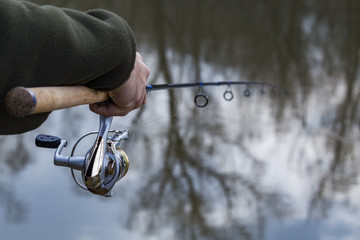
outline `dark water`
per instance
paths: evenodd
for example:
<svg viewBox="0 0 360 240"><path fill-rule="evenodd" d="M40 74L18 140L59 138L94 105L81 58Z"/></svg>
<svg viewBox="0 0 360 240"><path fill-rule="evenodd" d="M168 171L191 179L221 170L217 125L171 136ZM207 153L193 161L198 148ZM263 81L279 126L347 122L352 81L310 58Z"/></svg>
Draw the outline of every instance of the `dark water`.
<svg viewBox="0 0 360 240"><path fill-rule="evenodd" d="M222 96L227 87L204 88L210 100L207 108L199 109L192 104L197 89L156 92L148 94L147 105L123 118L114 118L113 128L130 130L131 138L122 146L129 156L131 167L125 178L118 183L113 198L104 198L92 195L76 187L68 170L52 165L53 150L34 148L33 139L37 133L53 134L69 140L70 147L82 134L98 129L98 118L86 106L54 112L46 123L38 129L23 135L0 138L2 155L0 159L0 227L1 239L261 239L269 240L286 239L358 239L360 235L360 222L359 151L357 147L360 141L359 122L360 83L359 78L360 37L358 25L360 21L360 2L328 0L311 1L279 0L246 1L238 0L189 0L55 1L37 0L38 4L48 4L79 9L104 8L116 12L128 21L137 36L138 48L152 71L150 83L172 83L196 81L263 81L276 84L287 89L288 95L273 94L269 90L264 96L255 91L249 99L243 96L244 87L232 87L234 101L226 102Z"/></svg>

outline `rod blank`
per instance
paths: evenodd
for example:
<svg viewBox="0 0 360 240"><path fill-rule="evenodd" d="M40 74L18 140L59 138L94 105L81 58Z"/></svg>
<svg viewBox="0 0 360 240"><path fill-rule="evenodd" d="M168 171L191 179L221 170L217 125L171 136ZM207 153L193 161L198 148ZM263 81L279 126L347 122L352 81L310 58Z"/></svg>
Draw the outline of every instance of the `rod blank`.
<svg viewBox="0 0 360 240"><path fill-rule="evenodd" d="M146 86L146 90L147 92L159 90L163 90L179 88L183 88L194 87L198 86L199 87L206 86L210 86L231 85L256 85L265 86L263 87L269 86L274 87L274 85L268 83L262 82L256 82L236 81L220 81L215 82L199 82L183 83L163 84L148 85Z"/></svg>

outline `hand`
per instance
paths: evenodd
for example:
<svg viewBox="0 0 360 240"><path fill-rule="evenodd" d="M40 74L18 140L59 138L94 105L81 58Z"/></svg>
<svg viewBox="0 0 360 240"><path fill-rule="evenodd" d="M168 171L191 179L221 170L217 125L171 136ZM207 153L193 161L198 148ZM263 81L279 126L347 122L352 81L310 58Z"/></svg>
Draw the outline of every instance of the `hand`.
<svg viewBox="0 0 360 240"><path fill-rule="evenodd" d="M146 81L150 73L149 68L143 63L141 55L138 53L136 53L135 65L129 79L123 84L119 87L113 90L108 92L108 94L112 101L106 104L93 104L89 105L91 111L106 116L125 116L131 111L138 108L146 102Z"/></svg>

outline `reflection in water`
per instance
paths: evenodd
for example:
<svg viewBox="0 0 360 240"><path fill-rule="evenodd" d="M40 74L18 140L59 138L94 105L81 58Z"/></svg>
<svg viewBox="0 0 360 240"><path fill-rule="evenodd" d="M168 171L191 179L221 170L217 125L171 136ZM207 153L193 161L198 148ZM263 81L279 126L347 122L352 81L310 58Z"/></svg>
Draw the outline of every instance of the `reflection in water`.
<svg viewBox="0 0 360 240"><path fill-rule="evenodd" d="M318 186L314 189L309 205L309 215L318 215L316 209L322 215L329 211L333 196L338 193L349 193L351 186L357 182L357 165L353 142L345 142L341 139L358 130L357 122L359 117L358 64L359 50L358 31L354 28L357 24L359 4L350 1L340 2L262 1L256 3L245 1L225 1L219 6L216 1L206 1L186 2L182 8L172 2L158 1L152 7L146 8L153 21L147 21L148 37L154 35L159 69L158 74L162 73L166 82L179 82L181 78L174 79L169 62L173 59L191 68L183 78L193 81L202 81L204 73L202 67L203 63L212 64L217 71L231 67L239 69L241 78L254 81L261 80L273 82L288 88L293 95L285 99L277 97L273 99L273 112L280 129L286 109L297 109L293 113L299 117L306 130L309 118L303 106L322 85L331 92L337 91L340 85L345 85L344 100L337 103L336 116L329 126L335 139L330 136L324 146L331 154L315 157L319 161L328 163L328 167L320 166L318 170L312 169L311 173L317 180ZM209 220L205 216L208 211L202 198L208 198L208 204L214 203L203 185L192 192L194 182L198 182L207 177L208 183L215 181L225 199L224 208L231 212L233 204L226 189L238 189L243 185L236 181L240 176L225 175L201 165L201 160L206 152L204 140L214 134L211 127L205 126L208 135L197 134L190 145L201 150L201 154L189 153L188 142L184 143L186 136L181 134L177 118L172 118L167 147L164 153L164 162L159 164L164 168L154 174L147 185L140 192L140 200L136 209L150 209L150 216L163 211L170 220L171 208L177 206L175 213L181 212L175 225L179 227L178 234L182 233L184 239L196 239L201 237L217 239L218 235L207 229L214 227L207 224ZM258 233L254 235L242 224L227 224L239 227L244 238L263 237L264 221L258 221ZM169 96L170 116L183 116L178 107L179 99L170 91ZM198 119L196 110L186 121L191 123L187 130L198 133L199 129L196 123L204 123L202 119ZM259 188L258 182L255 186L243 192L242 197L256 195L249 190ZM338 39L340 35L343 46L337 46L337 41L329 42L328 39ZM215 135L222 139L222 143L226 142L226 135L221 136L221 131L217 131ZM345 10L339 16L339 22L334 15L337 9ZM185 201L178 197L179 192L188 193ZM339 48L341 52L327 57L324 56ZM257 212L258 219L265 219L261 213ZM193 182L188 171L196 175ZM180 25L176 21L180 18L185 20ZM254 202L265 197L253 198ZM173 57L166 56L171 50ZM190 55L190 64L185 63ZM345 81L341 80L341 75L345 75ZM164 201L173 203L161 205ZM179 184L184 184L182 192ZM313 33L317 28L319 35ZM151 227L154 219L150 217ZM239 236L233 232L230 236ZM281 205L281 198L276 202ZM213 124L217 119L211 118ZM173 196L170 201L167 196ZM158 199L153 202L148 199ZM227 185L228 181L234 185ZM281 196L274 192L274 196ZM327 159L332 154L332 159Z"/></svg>
<svg viewBox="0 0 360 240"><path fill-rule="evenodd" d="M330 123L326 122L331 130L334 138L329 137L327 143L327 147L329 151L333 151L331 163L328 170L320 177L318 187L313 196L310 207L310 213L317 209L321 210L322 214L326 214L327 210L331 204L330 197L339 192L349 192L357 183L358 174L357 170L359 166L358 157L358 153L353 141L346 141L348 137L359 133L359 103L360 97L358 75L359 66L360 34L356 24L360 19L357 13L360 9L360 4L355 1L347 1L341 4L336 3L325 8L325 12L329 17L327 18L323 16L319 17L318 21L327 26L327 30L334 39L328 48L328 59L324 60L329 71L333 71L334 67L337 71L332 74L343 75L344 81L339 83L334 82L334 87L342 87L343 95L339 100L335 107L334 111L336 114ZM319 36L323 43L327 40L328 36ZM341 9L345 15L337 14L336 8Z"/></svg>
<svg viewBox="0 0 360 240"><path fill-rule="evenodd" d="M173 229L177 239L271 239L271 226L278 219L286 219L291 222L308 217L325 219L341 202L348 205L357 213L356 196L360 153L356 147L359 137L359 56L360 34L358 29L360 2L351 0L341 1L274 0L248 1L221 0L173 1L158 0L54 1L36 0L37 4L52 3L59 6L86 9L100 7L115 11L129 21L137 36L138 46L145 59L156 59L150 63L152 83L163 81L168 83L197 81L240 80L272 82L287 89L291 94L285 97L268 94L264 97L255 97L251 100L238 96L227 109L221 99L213 101L206 110L192 107L191 91L169 91L165 93L167 101L158 101L159 106L151 107L151 101L156 102L156 96L149 96L148 106L136 112L132 119L135 127L154 119L155 112L165 112L169 117L167 122L141 133L142 137L133 141L128 147L137 152L136 159L146 159L147 168L139 171L136 167L129 169L143 176L139 186L131 188L135 195L128 216L128 226L137 232L139 224L142 229L155 235L164 228ZM9 219L16 220L23 218L24 205L7 186L5 178L0 176L0 199L7 206ZM24 151L14 160L1 158L3 176L18 174L29 165L30 154ZM74 137L80 135L79 128L72 124L63 124L58 131ZM10 156L25 144L23 138L14 138L14 148L6 151ZM77 112L70 111L63 115L65 122L82 116ZM216 90L206 90L210 97ZM1 141L2 151L8 145ZM228 116L235 119L236 123L230 122ZM306 208L304 218L301 209Z"/></svg>
<svg viewBox="0 0 360 240"><path fill-rule="evenodd" d="M8 137L5 139L3 136L0 140L0 151L2 152L2 156L0 159L0 174L1 172L0 181L0 201L5 207L5 215L7 220L11 222L19 222L24 220L26 209L22 200L15 196L13 190L13 186L12 182L21 171L25 169L30 162L30 154L24 146L25 141L21 135L16 136ZM9 174L11 179L5 179Z"/></svg>
<svg viewBox="0 0 360 240"><path fill-rule="evenodd" d="M18 199L14 194L12 189L5 186L1 184L0 187L0 203L4 206L5 210L5 217L7 221L12 222L19 222L23 221L25 217L26 209L22 200Z"/></svg>
<svg viewBox="0 0 360 240"><path fill-rule="evenodd" d="M163 146L163 152L161 156L161 161L157 161L157 165L162 166L147 178L146 183L138 192L138 201L133 205L130 214L130 226L134 227L145 222L147 226L146 230L151 233L168 225L172 225L176 232L176 236L180 239L240 239L259 239L263 238L265 225L268 213L275 216L282 217L288 215L288 207L281 194L274 192L269 192L254 180L236 172L224 172L221 165L213 158L213 146L206 146L203 137L209 137L207 132L200 134L194 129L208 129L214 126L199 126L202 120L196 121L200 123L188 128L186 132L182 131L179 123L175 118L169 125L169 133L167 145ZM238 216L236 209L251 208L257 227L249 225ZM141 220L136 221L135 214L141 215ZM178 110L174 104L172 111ZM201 152L196 150L201 148ZM226 137L217 135L221 138ZM189 147L189 145L197 147Z"/></svg>
<svg viewBox="0 0 360 240"><path fill-rule="evenodd" d="M168 125L169 127L166 146L164 146L161 156L162 161L156 163L161 167L149 177L145 184L138 192L138 201L133 205L130 214L130 226L138 226L139 222L134 221L137 213L142 217L141 222L147 222L146 230L151 233L166 226L167 219L172 219L170 223L175 230L178 239L239 239L239 237L246 239L259 238L263 238L266 215L265 211L273 210L274 215L280 216L286 213L286 208L281 195L275 192L268 193L257 184L246 177L236 173L225 173L217 164L212 164L213 146L206 147L204 139L210 137L214 132L208 130L221 128L221 122L203 122L197 113L199 109L194 109L190 119L182 119L181 121L191 121L184 133L178 117L172 117ZM173 73L166 55L167 51L167 30L166 13L164 7L165 1L158 0L153 8L148 9L153 12L153 19L156 31L157 54L158 66L157 76L162 74L166 82L170 83L174 81ZM197 1L191 14L192 22L190 47L192 54L192 64L194 71L194 76L188 78L194 81L202 81L201 75L202 71L200 53L201 40L199 33L201 13L201 1ZM254 209L254 214L258 226L256 231L239 219L233 208L238 206L239 201L250 202ZM178 102L173 92L169 90L169 112L171 116L181 116ZM216 132L217 138L226 139L225 133ZM218 216L215 210L220 208L225 216ZM223 218L220 224L214 223ZM201 152L196 150L201 148Z"/></svg>

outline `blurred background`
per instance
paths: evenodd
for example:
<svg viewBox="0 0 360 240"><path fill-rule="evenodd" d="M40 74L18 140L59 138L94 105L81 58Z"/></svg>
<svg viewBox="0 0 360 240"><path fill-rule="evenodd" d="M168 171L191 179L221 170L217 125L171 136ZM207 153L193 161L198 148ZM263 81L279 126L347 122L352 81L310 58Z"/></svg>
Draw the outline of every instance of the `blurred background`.
<svg viewBox="0 0 360 240"><path fill-rule="evenodd" d="M115 117L111 128L130 131L130 139L121 145L130 158L130 171L115 187L112 199L96 196L78 188L72 180L69 169L53 166L53 150L36 148L33 141L38 133L56 135L70 142L63 154L70 154L71 147L82 134L98 129L98 117L84 106L54 112L40 128L22 135L0 137L0 224L1 239L253 239L275 240L282 239L359 239L360 233L359 144L359 116L360 84L359 79L360 35L358 24L360 20L360 2L355 0L300 0L170 0L32 0L38 4L48 4L81 10L103 8L114 12L126 19L133 29L137 38L138 50L151 70L150 84L210 81L265 81L287 89L289 95L273 94L270 88L264 96L254 88L251 97L243 97L243 86L231 86L235 98L229 102L222 99L227 87L203 87L210 101L206 108L197 108L192 101L198 89L184 89L154 92L149 93L146 105L124 117Z"/></svg>

